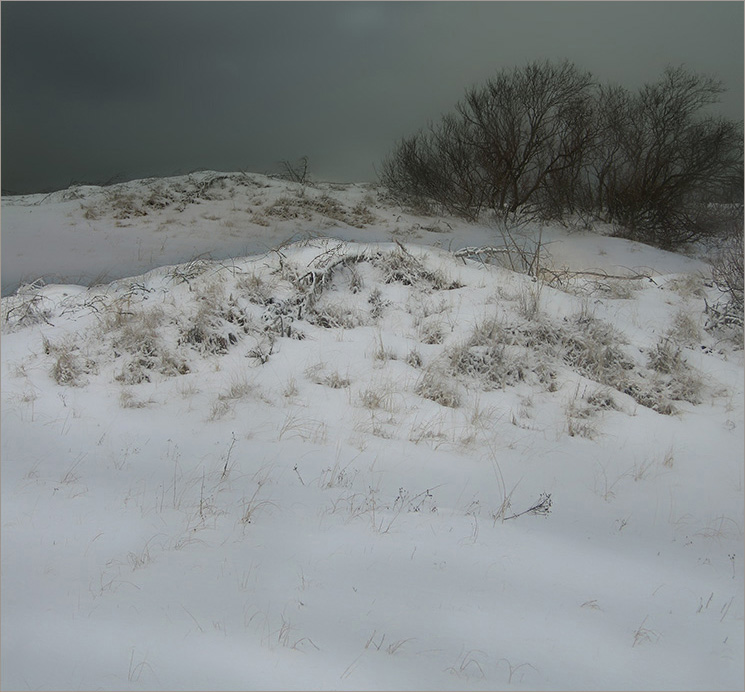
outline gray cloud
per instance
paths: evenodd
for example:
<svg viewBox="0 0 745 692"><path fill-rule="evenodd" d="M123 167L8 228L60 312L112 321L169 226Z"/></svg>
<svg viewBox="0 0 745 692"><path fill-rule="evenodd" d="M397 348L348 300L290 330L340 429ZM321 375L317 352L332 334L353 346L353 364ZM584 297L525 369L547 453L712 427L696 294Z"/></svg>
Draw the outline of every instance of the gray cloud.
<svg viewBox="0 0 745 692"><path fill-rule="evenodd" d="M633 87L656 78L667 64L679 64L723 78L729 90L720 107L727 117L743 117L743 4L737 3L683 2L432 2L224 2L5 2L2 11L2 188L21 191L65 186L72 180L169 174L194 168L275 170L278 160L308 154L315 177L342 180L372 180L374 168L396 140L451 109L467 86L483 81L497 70L537 59L570 59L602 80Z"/></svg>

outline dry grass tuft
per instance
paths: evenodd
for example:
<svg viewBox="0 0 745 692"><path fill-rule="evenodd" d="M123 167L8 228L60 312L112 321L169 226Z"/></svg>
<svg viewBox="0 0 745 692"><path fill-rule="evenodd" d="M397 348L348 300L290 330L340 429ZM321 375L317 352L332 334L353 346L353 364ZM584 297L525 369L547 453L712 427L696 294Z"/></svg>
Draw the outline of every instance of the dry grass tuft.
<svg viewBox="0 0 745 692"><path fill-rule="evenodd" d="M691 316L688 312L681 310L674 315L671 326L668 331L669 338L680 344L688 346L693 346L701 343L702 335L702 331L698 321Z"/></svg>
<svg viewBox="0 0 745 692"><path fill-rule="evenodd" d="M429 367L422 374L416 384L414 390L417 395L449 408L457 408L461 405L462 397L459 389L457 385L449 376L447 372L440 368L436 367Z"/></svg>

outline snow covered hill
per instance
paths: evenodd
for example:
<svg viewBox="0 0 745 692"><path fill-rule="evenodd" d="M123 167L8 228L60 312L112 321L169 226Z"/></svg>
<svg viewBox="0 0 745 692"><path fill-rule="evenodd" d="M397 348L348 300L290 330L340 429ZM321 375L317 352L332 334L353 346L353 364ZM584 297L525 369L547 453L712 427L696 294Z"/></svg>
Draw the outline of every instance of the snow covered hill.
<svg viewBox="0 0 745 692"><path fill-rule="evenodd" d="M2 299L2 688L13 689L729 689L743 687L743 350L730 333L708 328L705 307L719 298L707 263L584 230L528 229L507 253L496 229L397 208L372 186L299 186L256 175L207 173L3 200L3 287L42 275L85 278L85 285L31 283ZM527 274L522 260L537 258L540 237L540 270Z"/></svg>
<svg viewBox="0 0 745 692"><path fill-rule="evenodd" d="M138 180L106 187L78 186L49 194L8 197L2 200L2 293L9 296L21 283L30 283L43 276L47 282L94 284L143 273L157 267L207 257L218 259L263 253L293 239L327 235L349 241L374 242L397 240L456 250L463 247L494 244L495 229L448 218L425 216L394 206L381 189L373 185L325 183L301 185L258 174L230 174L207 171L174 178ZM559 266L587 269L597 266L618 274L617 268L639 266L646 258L644 246L605 237L602 248L581 233L572 234L548 228L543 242ZM702 264L691 261L681 265L681 257L655 252L656 270L665 273L681 269L706 270Z"/></svg>

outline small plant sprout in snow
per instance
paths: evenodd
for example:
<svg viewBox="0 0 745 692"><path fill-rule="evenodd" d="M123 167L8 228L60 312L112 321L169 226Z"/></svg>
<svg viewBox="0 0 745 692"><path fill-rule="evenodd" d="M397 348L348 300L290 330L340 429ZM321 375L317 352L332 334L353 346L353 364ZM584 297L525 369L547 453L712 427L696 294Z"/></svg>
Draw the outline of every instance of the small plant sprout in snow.
<svg viewBox="0 0 745 692"><path fill-rule="evenodd" d="M233 465L231 462L231 455L236 442L235 434L231 432L231 443L229 447L225 458L225 462L222 470L221 479L225 479L228 475Z"/></svg>
<svg viewBox="0 0 745 692"><path fill-rule="evenodd" d="M654 641L658 641L660 637L659 633L655 632L655 631L645 627L644 626L649 616L647 615L639 626L634 632L634 637L632 645L632 648L639 644L652 642Z"/></svg>
<svg viewBox="0 0 745 692"><path fill-rule="evenodd" d="M510 516L504 517L505 520L512 519L528 514L546 516L551 513L552 504L551 493L541 493L537 501L526 510L513 514Z"/></svg>
<svg viewBox="0 0 745 692"><path fill-rule="evenodd" d="M385 633L381 635L380 640L376 642L375 639L377 632L375 629L365 645L365 651L373 647L376 651L380 651L385 641L386 637ZM405 639L400 639L388 644L385 650L389 655L393 655L408 642L414 640L414 638L407 638Z"/></svg>
<svg viewBox="0 0 745 692"><path fill-rule="evenodd" d="M541 307L541 284L537 280L535 283L525 284L519 294L518 302L519 310L519 314L527 320L533 320L537 318L540 313Z"/></svg>
<svg viewBox="0 0 745 692"><path fill-rule="evenodd" d="M635 463L632 470L632 476L634 481L641 481L647 477L655 465L655 458L647 458L642 461Z"/></svg>
<svg viewBox="0 0 745 692"><path fill-rule="evenodd" d="M376 345L373 354L373 360L384 362L391 360L397 360L397 355L393 350L386 347L383 342L382 334L378 333L376 340Z"/></svg>
<svg viewBox="0 0 745 692"><path fill-rule="evenodd" d="M297 396L299 392L297 381L294 377L290 376L288 379L282 390L283 397L290 398Z"/></svg>
<svg viewBox="0 0 745 692"><path fill-rule="evenodd" d="M269 469L263 469L255 473L252 480L256 483L256 487L250 497L244 496L241 500L242 511L241 522L243 525L251 524L258 512L268 507L277 507L277 503L273 501L265 499L259 499L259 495L264 487L269 481Z"/></svg>
<svg viewBox="0 0 745 692"><path fill-rule="evenodd" d="M352 486L357 474L357 470L350 470L351 465L355 462L359 455L356 456L346 463L342 463L341 458L341 448L337 445L336 459L332 467L324 468L318 480L318 485L323 489L340 488L348 488Z"/></svg>
<svg viewBox="0 0 745 692"><path fill-rule="evenodd" d="M501 658L497 663L504 662L508 667L509 672L508 681L507 679L508 684L512 684L513 676L519 671L524 668L530 668L537 672L537 669L529 663L526 662L518 664L512 664L509 660L505 658ZM522 681L523 676L521 673L520 677L520 681Z"/></svg>
<svg viewBox="0 0 745 692"><path fill-rule="evenodd" d="M147 652L142 661L135 664L135 649L133 648L131 652L127 677L127 681L131 683L139 683L144 672L147 671L154 676L157 682L157 677L151 664L147 660Z"/></svg>
<svg viewBox="0 0 745 692"><path fill-rule="evenodd" d="M459 677L476 677L485 678L485 673L478 658L487 658L487 653L477 650L471 650L461 654L455 664L445 669L445 671L453 674Z"/></svg>
<svg viewBox="0 0 745 692"><path fill-rule="evenodd" d="M662 464L665 468L669 469L673 468L674 462L674 450L672 446L665 452L664 458L663 456Z"/></svg>

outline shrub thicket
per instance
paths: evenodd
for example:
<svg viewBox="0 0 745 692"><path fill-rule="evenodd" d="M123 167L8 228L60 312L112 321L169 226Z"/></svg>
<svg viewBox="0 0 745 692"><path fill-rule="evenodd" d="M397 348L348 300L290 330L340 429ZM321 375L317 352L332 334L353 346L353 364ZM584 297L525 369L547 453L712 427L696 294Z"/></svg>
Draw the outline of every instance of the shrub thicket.
<svg viewBox="0 0 745 692"><path fill-rule="evenodd" d="M471 88L452 113L398 143L382 166L381 180L396 198L421 208L434 205L446 211L472 220L489 211L507 223L539 219L563 219L577 215L615 224L621 235L668 248L705 236L718 234L742 212L743 146L741 123L704 114L724 90L722 82L678 68L668 68L658 81L633 92L619 86L604 86L570 63L541 62L498 73L483 86Z"/></svg>
<svg viewBox="0 0 745 692"><path fill-rule="evenodd" d="M742 315L744 307L744 277L745 273L744 260L745 254L743 232L743 222L741 218L732 230L732 234L726 240L714 264L713 271L714 280L721 291L725 294L727 303L731 306L733 312Z"/></svg>

